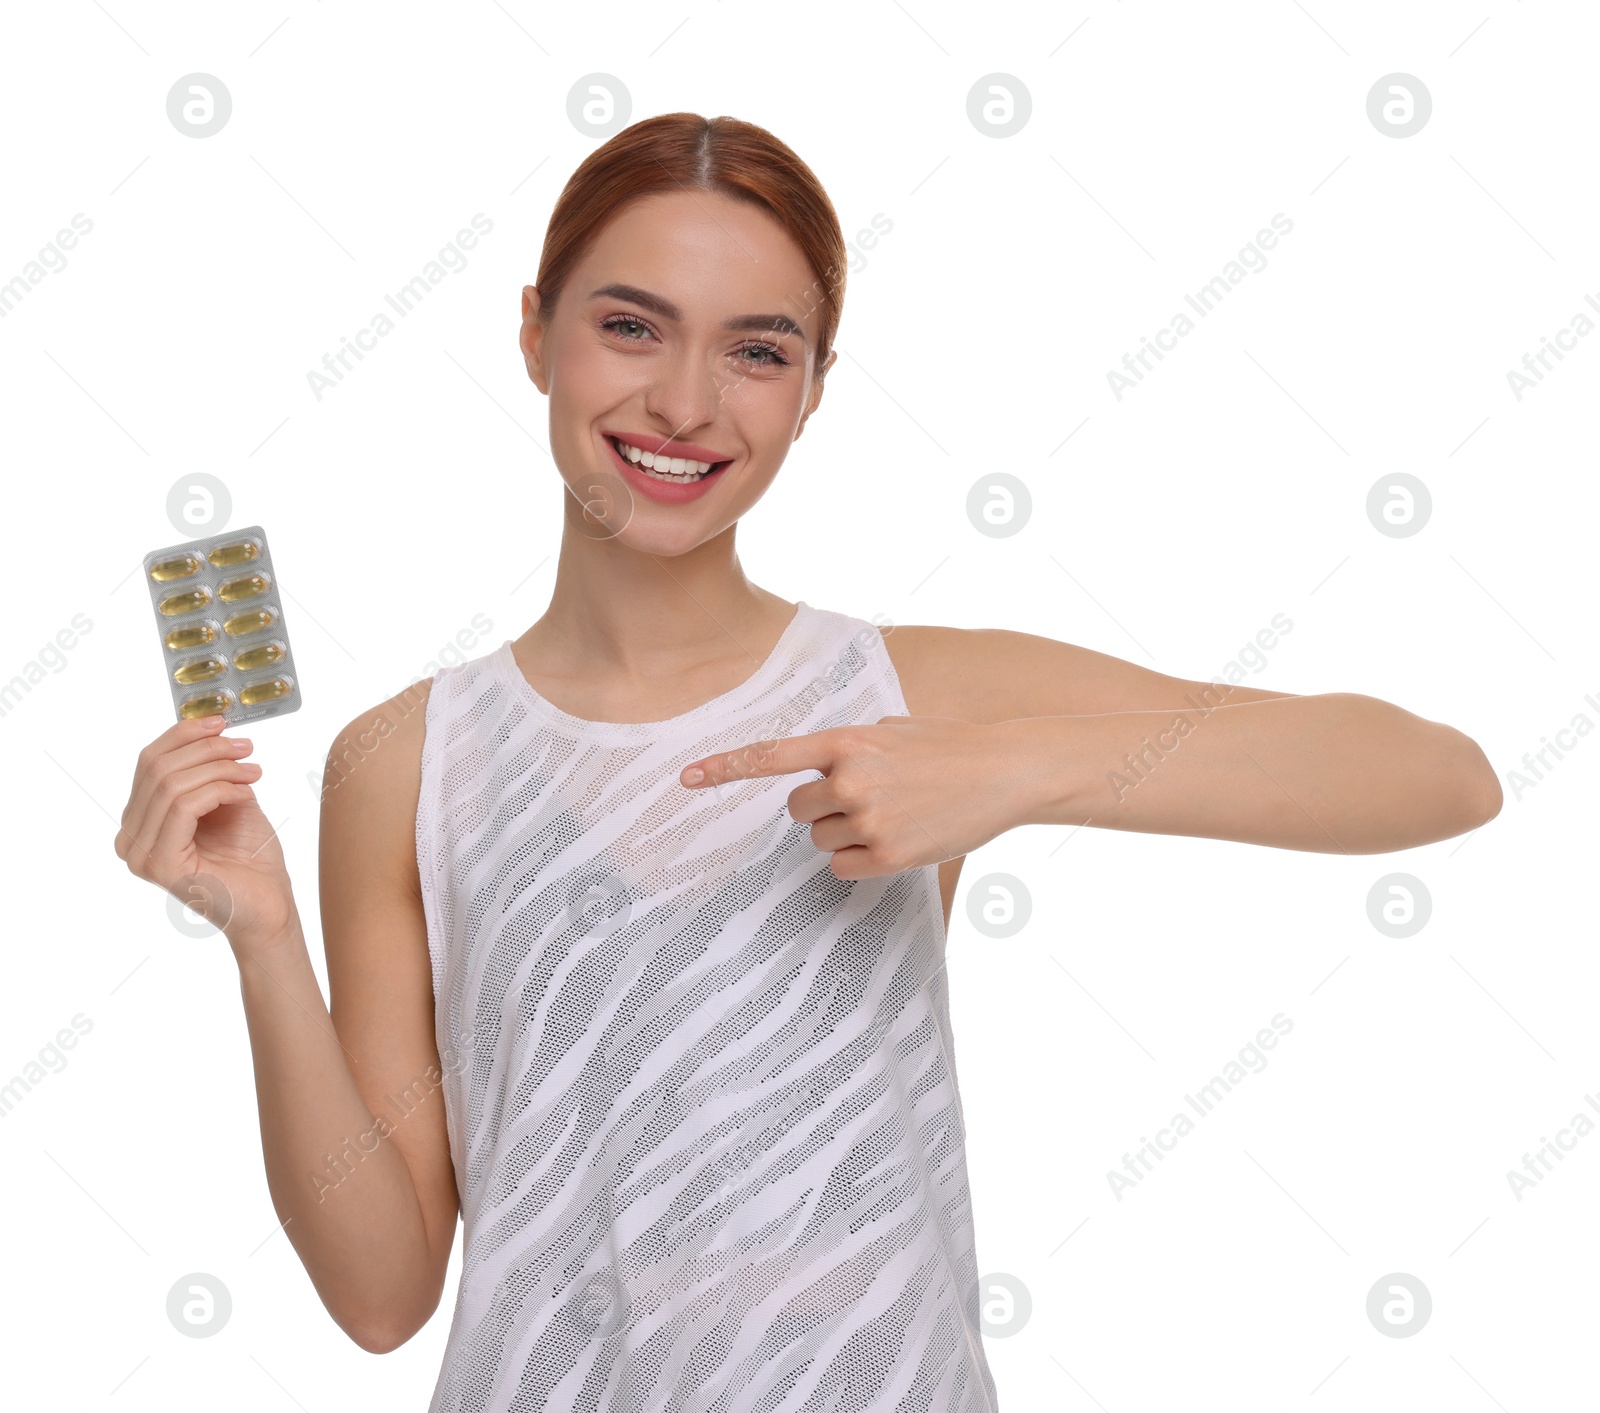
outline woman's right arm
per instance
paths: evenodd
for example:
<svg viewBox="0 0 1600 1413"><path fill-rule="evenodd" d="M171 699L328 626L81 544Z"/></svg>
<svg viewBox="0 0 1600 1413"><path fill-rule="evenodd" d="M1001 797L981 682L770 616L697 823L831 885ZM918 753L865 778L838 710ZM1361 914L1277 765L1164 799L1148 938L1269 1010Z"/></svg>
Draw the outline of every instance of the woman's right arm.
<svg viewBox="0 0 1600 1413"><path fill-rule="evenodd" d="M423 684L352 721L331 749L324 783L320 845L322 916L331 1006L323 1002L277 841L248 786L260 772L212 722L179 722L143 752L116 848L132 871L188 901L196 875L235 955L253 1057L263 1153L274 1209L327 1310L358 1345L375 1353L395 1349L423 1326L439 1304L459 1208L447 1137L433 1020L432 984L415 857L414 835L424 711L416 706Z"/></svg>

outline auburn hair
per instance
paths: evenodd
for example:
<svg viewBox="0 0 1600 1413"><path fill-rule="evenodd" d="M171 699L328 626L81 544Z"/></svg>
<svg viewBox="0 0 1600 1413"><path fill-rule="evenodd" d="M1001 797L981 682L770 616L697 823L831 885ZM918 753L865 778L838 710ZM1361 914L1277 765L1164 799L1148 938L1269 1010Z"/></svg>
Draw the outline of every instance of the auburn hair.
<svg viewBox="0 0 1600 1413"><path fill-rule="evenodd" d="M608 222L629 203L648 196L687 189L712 192L756 206L774 218L798 245L816 276L805 307L818 309L820 322L816 367L818 378L827 362L842 310L848 259L845 239L835 209L815 174L788 146L762 127L728 116L709 118L688 111L648 117L625 128L585 158L568 180L555 205L546 232L536 282L540 297L540 322L547 325L573 267L584 257Z"/></svg>

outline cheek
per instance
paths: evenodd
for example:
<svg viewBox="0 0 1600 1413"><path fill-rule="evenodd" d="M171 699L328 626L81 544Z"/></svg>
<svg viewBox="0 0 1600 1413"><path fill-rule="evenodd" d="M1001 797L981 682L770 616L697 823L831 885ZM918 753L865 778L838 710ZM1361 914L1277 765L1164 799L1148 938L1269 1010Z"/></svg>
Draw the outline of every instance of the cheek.
<svg viewBox="0 0 1600 1413"><path fill-rule="evenodd" d="M560 350L554 363L555 373L553 391L558 388L575 411L581 413L592 407L601 408L614 402L619 391L629 389L640 380L639 364L622 357L600 344L597 337L585 331L581 331Z"/></svg>
<svg viewBox="0 0 1600 1413"><path fill-rule="evenodd" d="M721 395L721 413L735 419L743 439L763 464L782 460L793 440L802 413L803 393L798 379L765 382L753 377L742 379L736 377L729 380Z"/></svg>

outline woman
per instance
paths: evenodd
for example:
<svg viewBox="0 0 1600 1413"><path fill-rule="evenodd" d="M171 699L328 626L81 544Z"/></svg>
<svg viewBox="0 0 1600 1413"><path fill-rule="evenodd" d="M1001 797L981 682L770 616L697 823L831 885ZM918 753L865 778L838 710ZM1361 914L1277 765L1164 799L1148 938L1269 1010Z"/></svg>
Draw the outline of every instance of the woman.
<svg viewBox="0 0 1600 1413"><path fill-rule="evenodd" d="M280 851L249 787L261 771L215 718L175 724L143 752L116 849L135 873L211 908L239 961L269 1184L284 1227L332 1316L364 1350L392 1351L423 1327L440 1300L458 1212L465 1220L464 1271L432 1410L691 1408L993 1410L997 1400L981 1342L974 1236L943 968L944 933L963 855L1019 823L1078 823L1342 853L1404 849L1472 829L1499 810L1497 777L1469 737L1364 695L1302 696L1174 679L1086 649L1012 631L895 627L775 596L746 579L734 549L736 522L761 499L820 400L841 308L846 248L829 199L799 157L759 127L679 112L629 126L582 163L555 206L535 286L523 290L521 343L531 381L549 398L552 453L569 495L550 608L516 641L410 689L352 721L330 751L321 830L321 907L332 1007L323 1006Z"/></svg>

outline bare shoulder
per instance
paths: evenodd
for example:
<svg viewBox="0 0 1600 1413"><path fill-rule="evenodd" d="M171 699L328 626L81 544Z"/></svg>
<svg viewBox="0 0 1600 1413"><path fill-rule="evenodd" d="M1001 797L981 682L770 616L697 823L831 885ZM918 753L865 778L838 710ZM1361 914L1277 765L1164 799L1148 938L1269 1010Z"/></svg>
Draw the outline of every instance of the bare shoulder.
<svg viewBox="0 0 1600 1413"><path fill-rule="evenodd" d="M351 719L338 733L328 751L323 778L319 860L324 939L333 966L333 953L355 936L365 936L364 917L375 907L390 913L405 911L410 922L420 921L421 892L416 857L415 836L427 703L432 679L420 681Z"/></svg>
<svg viewBox="0 0 1600 1413"><path fill-rule="evenodd" d="M348 783L360 776L361 786L346 798L358 796L371 803L375 795L388 798L409 788L413 796L420 781L420 764L427 704L432 684L432 678L417 681L396 695L357 715L340 730L330 748L325 768L323 798L325 803Z"/></svg>
<svg viewBox="0 0 1600 1413"><path fill-rule="evenodd" d="M1008 629L970 629L930 625L895 625L882 635L911 714L945 716L982 723L1049 715L1076 715L1240 703L1296 695L1288 692L1172 676L1092 649L1038 635Z"/></svg>
<svg viewBox="0 0 1600 1413"><path fill-rule="evenodd" d="M319 852L324 914L328 912L329 894L345 891L328 883L348 875L353 868L407 885L407 892L419 892L415 854L415 830L427 705L433 680L424 679L354 717L338 732L327 753L321 795L322 811Z"/></svg>

